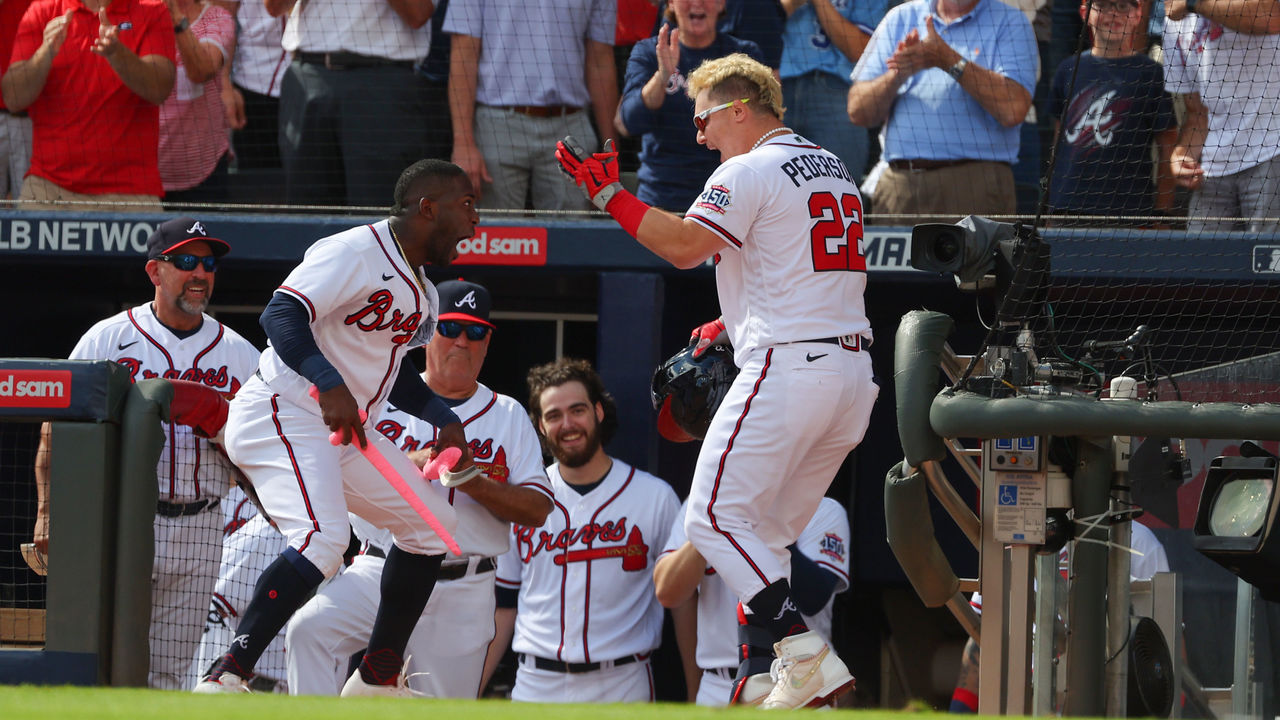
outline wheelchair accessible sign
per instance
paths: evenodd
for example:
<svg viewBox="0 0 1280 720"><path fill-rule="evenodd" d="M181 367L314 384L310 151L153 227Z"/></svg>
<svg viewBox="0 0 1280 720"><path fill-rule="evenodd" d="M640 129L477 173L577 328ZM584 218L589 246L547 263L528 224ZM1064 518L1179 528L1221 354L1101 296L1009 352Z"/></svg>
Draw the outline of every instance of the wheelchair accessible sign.
<svg viewBox="0 0 1280 720"><path fill-rule="evenodd" d="M995 472L995 486L994 539L999 542L1010 544L1040 544L1044 542L1046 509L1046 479L1043 473Z"/></svg>

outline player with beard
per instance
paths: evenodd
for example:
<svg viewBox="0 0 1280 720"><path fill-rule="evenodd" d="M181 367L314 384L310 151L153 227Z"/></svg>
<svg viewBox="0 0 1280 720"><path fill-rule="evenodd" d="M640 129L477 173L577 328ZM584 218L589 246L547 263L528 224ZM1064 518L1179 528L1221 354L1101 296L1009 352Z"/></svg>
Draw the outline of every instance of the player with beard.
<svg viewBox="0 0 1280 720"><path fill-rule="evenodd" d="M608 455L603 448L617 428L616 405L589 362L564 358L529 371L529 414L546 449L557 461L547 468L555 505L542 528L514 525L512 549L498 560L496 634L484 669L486 681L510 640L519 660L512 700L542 702L633 702L654 700L650 654L660 645L663 613L655 595L651 572L680 506L676 494L664 481Z"/></svg>
<svg viewBox="0 0 1280 720"><path fill-rule="evenodd" d="M252 375L258 363L258 351L240 335L204 313L210 301L219 260L230 248L228 243L212 235L203 223L187 216L161 223L147 241L146 271L155 289L153 301L99 321L83 335L68 357L77 360L112 360L127 368L133 381L158 377L196 381L233 396ZM221 555L222 515L217 511L231 484L228 469L208 440L195 435L189 426L164 424L165 444L157 469L159 491L155 522L155 553L152 583L149 686L164 689L190 689L194 679L190 672L217 577ZM33 541L41 552L48 552L50 512L49 499L50 440L49 425L45 423L35 465L38 505Z"/></svg>

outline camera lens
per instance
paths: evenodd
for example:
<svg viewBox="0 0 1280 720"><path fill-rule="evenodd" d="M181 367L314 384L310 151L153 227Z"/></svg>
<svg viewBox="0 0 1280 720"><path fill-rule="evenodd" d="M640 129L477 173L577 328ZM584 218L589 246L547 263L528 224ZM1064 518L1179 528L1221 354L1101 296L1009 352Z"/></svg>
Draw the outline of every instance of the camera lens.
<svg viewBox="0 0 1280 720"><path fill-rule="evenodd" d="M933 248L933 254L940 263L949 264L955 261L961 252L960 238L955 234L949 232L938 237Z"/></svg>

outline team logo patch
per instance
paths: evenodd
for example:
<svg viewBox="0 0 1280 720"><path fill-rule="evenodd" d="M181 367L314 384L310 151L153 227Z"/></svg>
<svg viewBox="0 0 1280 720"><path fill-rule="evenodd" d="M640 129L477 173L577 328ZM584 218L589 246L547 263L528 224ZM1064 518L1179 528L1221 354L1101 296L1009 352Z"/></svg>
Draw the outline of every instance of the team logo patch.
<svg viewBox="0 0 1280 720"><path fill-rule="evenodd" d="M838 562L843 563L846 551L844 539L835 533L826 533L820 543L820 552L824 555Z"/></svg>
<svg viewBox="0 0 1280 720"><path fill-rule="evenodd" d="M700 196L698 201L696 207L723 215L732 202L730 189L722 185L714 185L705 190Z"/></svg>

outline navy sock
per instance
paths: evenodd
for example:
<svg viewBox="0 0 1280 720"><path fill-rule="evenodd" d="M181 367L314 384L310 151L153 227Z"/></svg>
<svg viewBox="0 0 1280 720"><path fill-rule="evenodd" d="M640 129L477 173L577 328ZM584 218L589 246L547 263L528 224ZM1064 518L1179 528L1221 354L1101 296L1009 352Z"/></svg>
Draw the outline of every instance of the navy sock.
<svg viewBox="0 0 1280 720"><path fill-rule="evenodd" d="M403 664L403 656L408 640L430 597L444 555L420 555L409 553L393 546L388 554L381 579L381 599L366 653L359 668L362 677L367 684L388 685L395 683Z"/></svg>
<svg viewBox="0 0 1280 720"><path fill-rule="evenodd" d="M808 627L792 599L790 586L787 579L782 579L769 585L746 603L751 612L747 617L749 624L764 628L769 631L775 641L808 631Z"/></svg>
<svg viewBox="0 0 1280 720"><path fill-rule="evenodd" d="M269 644L323 579L323 574L311 563L292 548L287 548L263 573L256 584L254 594L239 623L236 637L227 653L210 674L215 679L224 672L231 672L248 680L252 675L252 669Z"/></svg>

